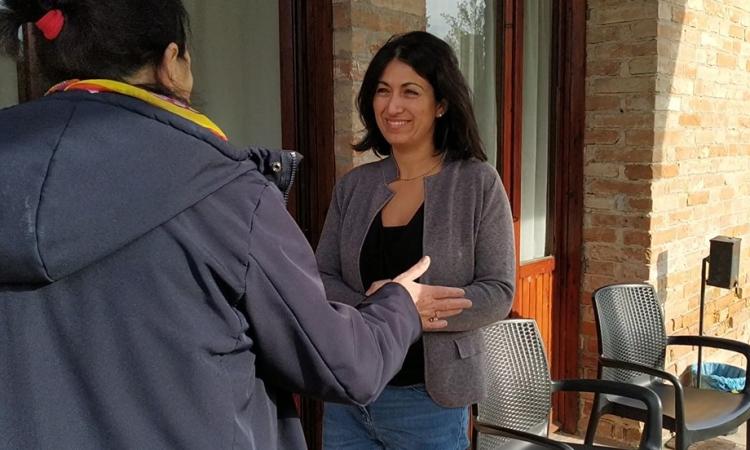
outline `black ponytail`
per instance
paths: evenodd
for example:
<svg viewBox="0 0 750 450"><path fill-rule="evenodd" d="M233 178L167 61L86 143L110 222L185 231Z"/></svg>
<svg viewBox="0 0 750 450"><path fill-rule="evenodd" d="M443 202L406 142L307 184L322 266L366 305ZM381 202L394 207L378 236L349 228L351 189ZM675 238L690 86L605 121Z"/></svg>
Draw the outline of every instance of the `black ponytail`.
<svg viewBox="0 0 750 450"><path fill-rule="evenodd" d="M36 55L39 59L42 75L52 84L69 79L107 78L122 81L147 65L158 67L166 47L172 42L178 45L181 57L185 53L189 31L189 18L181 0L4 0L5 8L0 7L0 51L16 59L20 58L18 29L22 24L37 22L48 10L59 9L65 18L63 28L55 39L48 41L34 25Z"/></svg>

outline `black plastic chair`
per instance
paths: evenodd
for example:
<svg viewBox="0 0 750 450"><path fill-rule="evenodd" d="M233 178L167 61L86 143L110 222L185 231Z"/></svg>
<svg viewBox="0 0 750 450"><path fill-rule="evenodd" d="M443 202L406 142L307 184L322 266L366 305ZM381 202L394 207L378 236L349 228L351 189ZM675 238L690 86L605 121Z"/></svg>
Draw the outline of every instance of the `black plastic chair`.
<svg viewBox="0 0 750 450"><path fill-rule="evenodd" d="M599 378L649 387L660 397L663 407L663 426L676 434L676 450L685 449L693 443L726 434L750 419L750 384L747 377L744 390L738 394L696 388L682 385L675 375L663 371L667 345L683 345L713 347L741 353L750 362L750 345L727 339L704 336L666 336L662 312L654 287L648 284L616 284L603 287L594 292L593 301L599 340ZM619 396L596 394L588 426L585 442L593 442L599 418L606 413L642 421L645 412L642 406ZM750 432L745 446L750 449Z"/></svg>
<svg viewBox="0 0 750 450"><path fill-rule="evenodd" d="M499 449L532 449L555 448L568 450L578 448L604 448L554 441L547 437L552 392L560 391L597 392L629 396L644 402L648 411L647 425L641 440L641 448L661 449L661 406L658 398L652 391L639 386L599 380L551 380L543 344L536 324L533 320L513 319L498 322L482 330L488 351L488 397L473 408L475 434L474 439L478 450Z"/></svg>

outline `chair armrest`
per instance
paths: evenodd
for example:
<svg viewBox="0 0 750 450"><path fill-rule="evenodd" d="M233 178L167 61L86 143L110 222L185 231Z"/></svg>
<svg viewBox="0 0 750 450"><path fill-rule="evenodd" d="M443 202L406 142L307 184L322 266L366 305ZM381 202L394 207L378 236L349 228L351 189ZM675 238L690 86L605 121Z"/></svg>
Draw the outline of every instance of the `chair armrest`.
<svg viewBox="0 0 750 450"><path fill-rule="evenodd" d="M676 376L665 371L635 363L611 359L601 356L599 358L600 366L634 371L643 373L669 381L673 386L675 390L675 419L680 423L684 423L684 394L682 384Z"/></svg>
<svg viewBox="0 0 750 450"><path fill-rule="evenodd" d="M545 437L504 427L499 426L477 421L475 421L474 426L480 433L520 440L528 442L532 442L547 447L562 450L573 450L573 447L561 442L555 441Z"/></svg>
<svg viewBox="0 0 750 450"><path fill-rule="evenodd" d="M668 345L683 345L708 347L731 351L742 354L750 365L750 345L736 340L710 336L684 335L668 336ZM743 392L750 393L750 370L747 370L745 378L745 387Z"/></svg>
<svg viewBox="0 0 750 450"><path fill-rule="evenodd" d="M590 392L625 396L642 401L647 407L647 419L639 448L643 449L656 450L662 448L662 438L661 434L662 424L662 404L660 398L650 389L638 385L607 380L589 379L565 379L552 381L552 392L565 391Z"/></svg>
<svg viewBox="0 0 750 450"><path fill-rule="evenodd" d="M668 345L679 345L702 346L715 348L732 351L743 355L750 360L750 345L736 340L710 336L683 335L668 336Z"/></svg>

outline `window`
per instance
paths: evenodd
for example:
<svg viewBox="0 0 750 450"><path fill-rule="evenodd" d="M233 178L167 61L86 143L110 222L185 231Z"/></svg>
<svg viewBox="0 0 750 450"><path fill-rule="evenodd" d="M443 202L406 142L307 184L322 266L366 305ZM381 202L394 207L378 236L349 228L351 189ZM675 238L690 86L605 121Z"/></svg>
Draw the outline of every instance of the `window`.
<svg viewBox="0 0 750 450"><path fill-rule="evenodd" d="M225 131L233 143L238 146L253 144L281 148L281 110L278 3L261 0L242 1L224 0L185 0L185 5L191 17L192 37L190 45L195 83L193 103L196 108L207 115Z"/></svg>
<svg viewBox="0 0 750 450"><path fill-rule="evenodd" d="M526 261L550 255L550 243L548 229L551 225L549 212L550 196L550 137L551 91L552 0L524 0L523 65L523 102L521 166L521 200L520 261Z"/></svg>
<svg viewBox="0 0 750 450"><path fill-rule="evenodd" d="M2 108L13 105L18 103L19 99L18 94L18 90L17 67L15 62L9 58L5 57L0 57L0 108Z"/></svg>
<svg viewBox="0 0 750 450"><path fill-rule="evenodd" d="M497 157L497 108L496 85L496 14L494 1L474 0L427 0L427 30L448 42L453 48L458 58L460 68L473 94L473 103L481 137L491 164L496 165Z"/></svg>

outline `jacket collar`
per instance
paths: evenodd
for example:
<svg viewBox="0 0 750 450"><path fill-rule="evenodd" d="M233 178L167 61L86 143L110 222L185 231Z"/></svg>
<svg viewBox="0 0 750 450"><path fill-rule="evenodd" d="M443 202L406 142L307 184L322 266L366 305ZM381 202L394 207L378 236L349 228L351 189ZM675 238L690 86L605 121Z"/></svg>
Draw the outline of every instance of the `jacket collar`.
<svg viewBox="0 0 750 450"><path fill-rule="evenodd" d="M181 101L152 92L136 86L114 80L104 79L98 79L80 80L74 79L55 84L47 93L74 91L84 91L94 94L106 92L120 94L135 98L179 116L204 128L224 141L228 140L224 132L210 119Z"/></svg>
<svg viewBox="0 0 750 450"><path fill-rule="evenodd" d="M389 156L381 161L381 172L382 170L384 184L387 186L398 178L398 168L396 164L394 156Z"/></svg>

